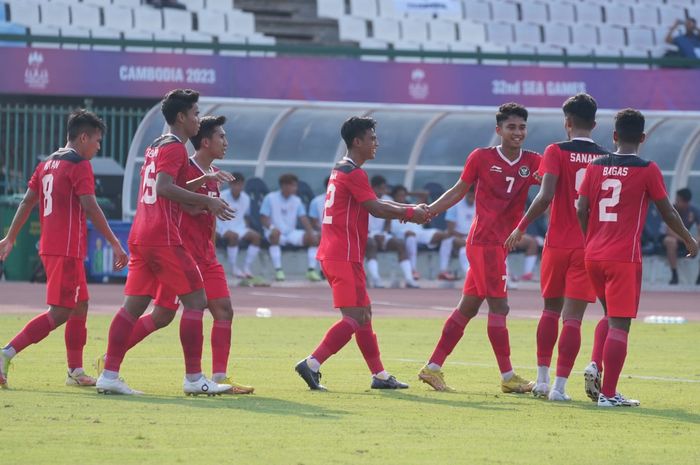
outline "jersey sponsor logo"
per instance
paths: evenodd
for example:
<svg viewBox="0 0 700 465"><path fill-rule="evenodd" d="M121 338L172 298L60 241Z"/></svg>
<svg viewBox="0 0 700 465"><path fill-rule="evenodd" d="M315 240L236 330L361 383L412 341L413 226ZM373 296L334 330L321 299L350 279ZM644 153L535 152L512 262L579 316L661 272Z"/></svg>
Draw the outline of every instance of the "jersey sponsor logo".
<svg viewBox="0 0 700 465"><path fill-rule="evenodd" d="M502 172L502 168L496 165L492 165L489 171L494 172L500 173Z"/></svg>
<svg viewBox="0 0 700 465"><path fill-rule="evenodd" d="M626 167L620 167L614 166L612 167L604 167L603 172L603 176L627 176L628 172L628 168Z"/></svg>
<svg viewBox="0 0 700 465"><path fill-rule="evenodd" d="M600 157L605 155L603 154L581 153L576 153L572 152L570 155L570 162L581 163L590 163Z"/></svg>
<svg viewBox="0 0 700 465"><path fill-rule="evenodd" d="M530 176L530 170L528 166L527 166L524 165L519 168L518 172L521 177L526 178Z"/></svg>

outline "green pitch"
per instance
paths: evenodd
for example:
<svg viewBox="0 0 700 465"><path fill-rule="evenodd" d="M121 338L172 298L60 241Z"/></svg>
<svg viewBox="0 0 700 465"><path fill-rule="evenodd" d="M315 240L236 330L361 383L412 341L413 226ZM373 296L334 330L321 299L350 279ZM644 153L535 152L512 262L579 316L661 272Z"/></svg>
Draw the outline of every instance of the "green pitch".
<svg viewBox="0 0 700 465"><path fill-rule="evenodd" d="M370 377L354 341L322 367L323 381L330 393L310 392L293 371L293 364L313 349L333 319L283 318L235 320L231 370L235 380L256 386L255 396L185 398L181 392L183 365L176 324L153 335L127 355L122 374L131 386L148 394L141 397L101 396L90 389L65 387L63 329L16 357L9 376L11 390L0 391L0 462L4 464L174 464L178 463L259 464L540 464L700 464L700 367L696 341L700 328L698 324L670 326L634 324L628 357L619 390L642 401L641 409L600 410L584 396L581 371L589 358L593 324L583 326L583 346L568 389L575 401L557 405L525 395L500 394L498 373L485 330L485 317L473 321L445 368L448 383L460 391L454 394L433 392L415 378L441 332L442 321L434 319L377 319L375 323L386 367L400 379L411 383L411 389L399 392L369 391ZM535 377L535 321L513 320L509 322L514 365L521 376ZM95 316L89 319L88 371L94 373L92 362L105 348L109 317ZM29 316L0 316L0 341L4 343L29 320ZM210 372L208 335L211 319L205 319L205 371Z"/></svg>

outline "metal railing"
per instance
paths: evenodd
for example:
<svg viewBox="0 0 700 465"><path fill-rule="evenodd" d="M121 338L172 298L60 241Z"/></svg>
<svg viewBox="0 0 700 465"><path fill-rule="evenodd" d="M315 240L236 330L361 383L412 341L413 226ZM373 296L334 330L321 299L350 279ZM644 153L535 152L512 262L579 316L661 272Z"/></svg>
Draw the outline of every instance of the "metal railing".
<svg viewBox="0 0 700 465"><path fill-rule="evenodd" d="M66 125L68 116L78 105L43 105L19 103L12 104L0 104L0 195L5 195L24 192L28 180L41 157L52 153L66 143ZM81 107L88 108L102 118L107 126L107 131L103 138L102 147L97 156L112 158L122 166L126 163L129 147L140 122L151 105L142 107L92 106L88 98Z"/></svg>

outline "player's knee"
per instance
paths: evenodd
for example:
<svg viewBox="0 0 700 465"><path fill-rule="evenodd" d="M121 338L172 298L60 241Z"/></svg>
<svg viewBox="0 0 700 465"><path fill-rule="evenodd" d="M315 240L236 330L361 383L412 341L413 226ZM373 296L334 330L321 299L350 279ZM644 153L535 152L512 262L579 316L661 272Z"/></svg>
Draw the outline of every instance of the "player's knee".
<svg viewBox="0 0 700 465"><path fill-rule="evenodd" d="M165 309L160 307L156 307L152 313L151 317L155 326L160 329L165 327L169 325L173 321L176 312L171 310Z"/></svg>
<svg viewBox="0 0 700 465"><path fill-rule="evenodd" d="M248 241L252 244L256 246L259 246L261 242L261 236L258 232L251 231L248 235Z"/></svg>
<svg viewBox="0 0 700 465"><path fill-rule="evenodd" d="M49 314L50 314L55 326L59 326L63 324L67 321L73 310L68 308L55 306L51 306L49 310Z"/></svg>

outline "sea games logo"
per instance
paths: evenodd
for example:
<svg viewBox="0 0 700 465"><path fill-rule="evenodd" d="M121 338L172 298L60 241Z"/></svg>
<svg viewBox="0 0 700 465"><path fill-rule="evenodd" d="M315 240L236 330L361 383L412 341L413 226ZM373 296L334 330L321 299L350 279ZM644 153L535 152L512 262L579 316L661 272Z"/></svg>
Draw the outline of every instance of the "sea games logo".
<svg viewBox="0 0 700 465"><path fill-rule="evenodd" d="M426 73L422 69L418 68L411 71L411 80L409 84L409 93L412 98L416 100L423 100L427 98L429 93L429 86L426 80Z"/></svg>
<svg viewBox="0 0 700 465"><path fill-rule="evenodd" d="M24 74L24 82L29 88L36 89L45 89L49 82L49 74L48 70L42 67L44 60L43 55L37 51L31 51L28 56L28 64Z"/></svg>

